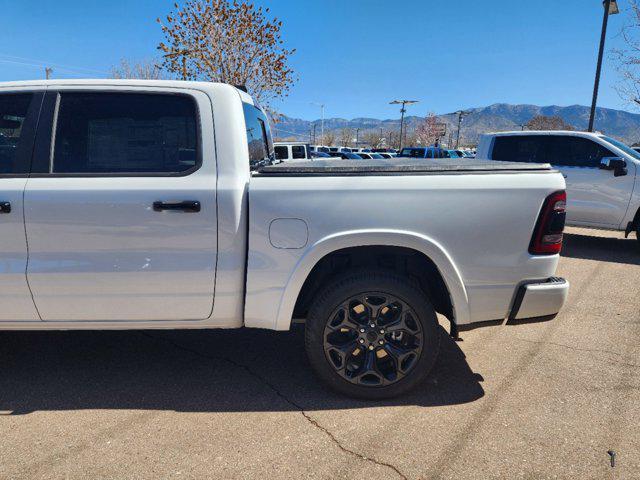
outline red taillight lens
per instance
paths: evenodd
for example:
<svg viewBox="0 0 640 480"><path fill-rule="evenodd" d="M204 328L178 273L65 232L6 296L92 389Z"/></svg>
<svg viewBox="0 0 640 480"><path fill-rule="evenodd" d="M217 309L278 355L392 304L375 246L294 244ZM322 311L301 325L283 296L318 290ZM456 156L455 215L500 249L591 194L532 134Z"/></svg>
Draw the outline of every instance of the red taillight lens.
<svg viewBox="0 0 640 480"><path fill-rule="evenodd" d="M533 234L529 249L529 253L533 255L550 255L557 254L561 251L566 214L566 191L560 191L552 194L545 200Z"/></svg>

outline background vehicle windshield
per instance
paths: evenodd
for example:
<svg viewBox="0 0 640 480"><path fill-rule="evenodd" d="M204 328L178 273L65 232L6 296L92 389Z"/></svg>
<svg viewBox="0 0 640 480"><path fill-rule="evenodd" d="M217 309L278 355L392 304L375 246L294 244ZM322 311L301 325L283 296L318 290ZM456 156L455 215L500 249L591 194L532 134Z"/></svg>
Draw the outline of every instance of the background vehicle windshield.
<svg viewBox="0 0 640 480"><path fill-rule="evenodd" d="M625 144L610 137L605 136L601 136L602 139L618 148L634 158L640 160L640 153Z"/></svg>

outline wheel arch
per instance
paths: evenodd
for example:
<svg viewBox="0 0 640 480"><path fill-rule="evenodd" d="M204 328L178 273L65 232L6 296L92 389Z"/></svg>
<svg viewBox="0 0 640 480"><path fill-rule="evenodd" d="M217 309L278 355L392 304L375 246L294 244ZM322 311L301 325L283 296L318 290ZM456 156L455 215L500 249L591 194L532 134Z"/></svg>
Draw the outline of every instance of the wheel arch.
<svg viewBox="0 0 640 480"><path fill-rule="evenodd" d="M434 240L424 235L415 232L388 230L360 230L333 234L323 238L311 245L297 263L288 280L281 299L276 320L276 330L289 330L295 309L306 281L322 260L331 255L343 250L373 247L405 249L424 256L427 261L432 263L440 276L449 296L451 304L451 321L460 324L468 323L469 319L468 296L460 273L453 260L443 247Z"/></svg>

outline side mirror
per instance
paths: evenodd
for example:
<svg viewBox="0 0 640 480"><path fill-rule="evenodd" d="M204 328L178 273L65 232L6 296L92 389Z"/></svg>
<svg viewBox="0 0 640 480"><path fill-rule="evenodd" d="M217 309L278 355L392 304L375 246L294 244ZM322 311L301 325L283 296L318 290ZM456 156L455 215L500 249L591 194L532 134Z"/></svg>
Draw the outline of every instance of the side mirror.
<svg viewBox="0 0 640 480"><path fill-rule="evenodd" d="M626 161L622 158L618 157L606 157L602 158L599 166L600 169L613 171L615 177L624 176L628 173L627 169L627 165Z"/></svg>

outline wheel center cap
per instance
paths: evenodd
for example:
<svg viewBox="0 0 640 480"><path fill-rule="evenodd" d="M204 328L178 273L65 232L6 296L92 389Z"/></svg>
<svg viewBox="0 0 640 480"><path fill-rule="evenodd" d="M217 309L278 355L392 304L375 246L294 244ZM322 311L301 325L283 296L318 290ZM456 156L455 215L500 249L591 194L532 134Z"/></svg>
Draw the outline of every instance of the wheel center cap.
<svg viewBox="0 0 640 480"><path fill-rule="evenodd" d="M372 330L369 330L366 335L367 339L369 342L373 342L377 340L378 336L377 332Z"/></svg>

